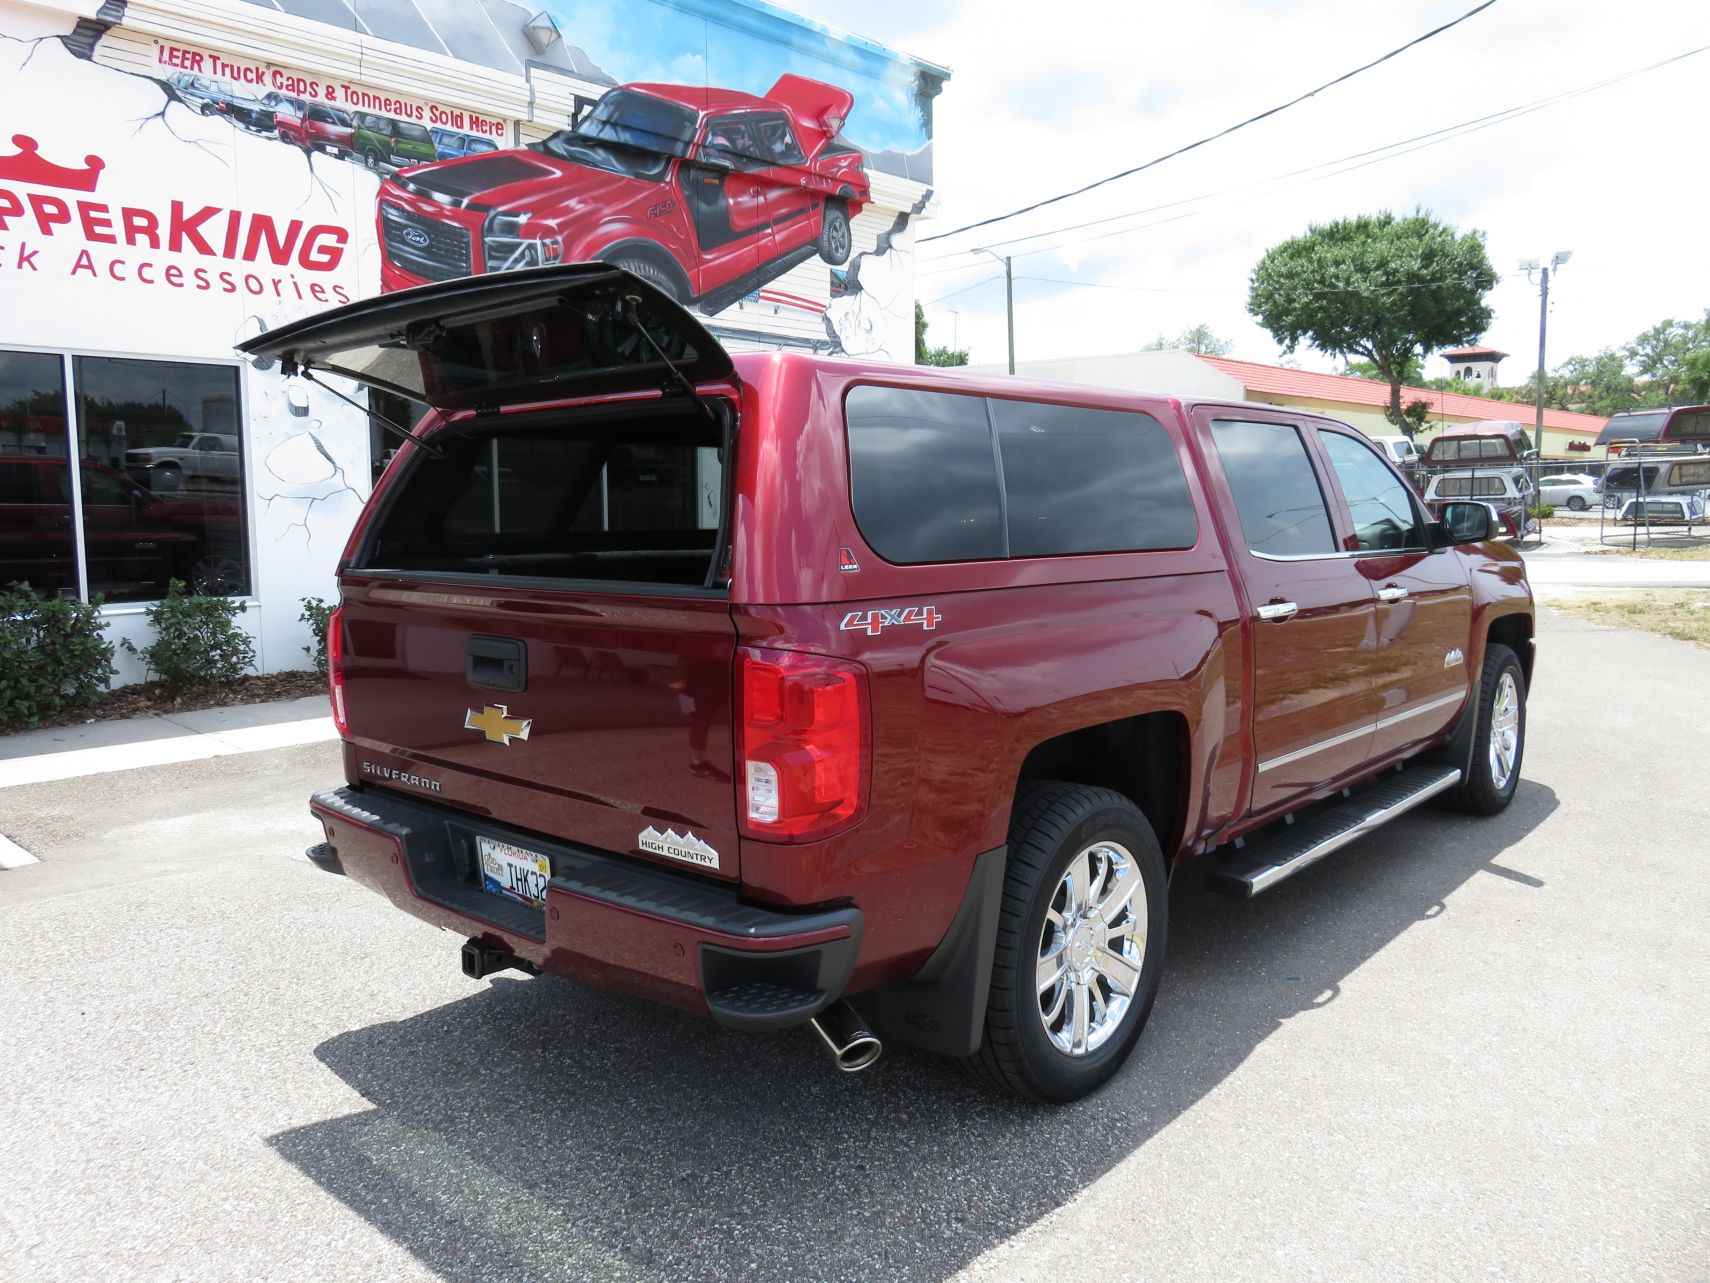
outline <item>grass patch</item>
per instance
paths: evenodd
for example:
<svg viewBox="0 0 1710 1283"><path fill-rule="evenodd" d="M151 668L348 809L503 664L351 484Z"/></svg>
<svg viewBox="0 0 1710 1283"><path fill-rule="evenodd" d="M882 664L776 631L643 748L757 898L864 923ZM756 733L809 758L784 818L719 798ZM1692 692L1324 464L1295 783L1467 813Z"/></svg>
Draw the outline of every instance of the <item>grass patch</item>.
<svg viewBox="0 0 1710 1283"><path fill-rule="evenodd" d="M1710 543L1673 546L1667 545L1646 546L1642 541L1636 549L1624 545L1608 544L1611 548L1629 556L1672 561L1710 561Z"/></svg>
<svg viewBox="0 0 1710 1283"><path fill-rule="evenodd" d="M1553 600L1548 604L1566 613L1593 622L1648 631L1710 648L1710 589L1661 589L1627 591L1615 596L1591 598L1572 597Z"/></svg>

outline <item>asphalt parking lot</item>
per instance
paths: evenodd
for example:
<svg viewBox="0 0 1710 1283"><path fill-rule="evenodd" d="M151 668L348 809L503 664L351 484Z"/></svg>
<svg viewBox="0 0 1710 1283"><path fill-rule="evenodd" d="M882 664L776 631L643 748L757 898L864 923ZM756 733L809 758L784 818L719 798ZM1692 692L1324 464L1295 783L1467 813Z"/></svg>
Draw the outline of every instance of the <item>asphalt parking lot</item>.
<svg viewBox="0 0 1710 1283"><path fill-rule="evenodd" d="M1136 1058L1107 1090L1075 1106L1046 1110L986 1094L948 1066L898 1050L865 1076L839 1076L807 1033L746 1037L640 1002L547 980L463 978L454 937L405 917L360 887L311 869L299 853L316 835L304 799L338 774L336 745L318 744L0 790L0 830L42 862L0 872L0 1073L0 1276L8 1279L557 1280L1327 1279L1710 1280L1710 931L1705 930L1710 652L1544 613L1523 784L1510 811L1489 821L1424 808L1250 903L1220 899L1179 878L1162 996Z"/></svg>

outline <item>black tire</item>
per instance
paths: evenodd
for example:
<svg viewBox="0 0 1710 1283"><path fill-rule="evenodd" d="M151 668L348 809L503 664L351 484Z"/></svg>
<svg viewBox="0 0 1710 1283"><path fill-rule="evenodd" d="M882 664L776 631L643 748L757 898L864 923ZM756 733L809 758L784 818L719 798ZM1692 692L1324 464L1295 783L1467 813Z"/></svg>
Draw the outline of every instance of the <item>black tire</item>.
<svg viewBox="0 0 1710 1283"><path fill-rule="evenodd" d="M822 225L817 244L819 254L823 261L834 266L842 265L849 260L852 249L852 237L847 207L840 201L832 200L827 202L822 217Z"/></svg>
<svg viewBox="0 0 1710 1283"><path fill-rule="evenodd" d="M1486 649L1478 692L1478 703L1468 774L1461 784L1444 795L1445 801L1454 808L1475 815L1494 815L1507 808L1516 790L1523 762L1526 730L1526 688L1523 670L1515 653L1505 645L1491 642ZM1507 776L1499 779L1492 748L1493 722L1498 715L1497 702L1506 675L1516 698L1515 721L1516 739Z"/></svg>
<svg viewBox="0 0 1710 1283"><path fill-rule="evenodd" d="M1579 512L1587 511L1588 503L1583 497L1575 495L1568 498L1565 505L1572 511Z"/></svg>
<svg viewBox="0 0 1710 1283"><path fill-rule="evenodd" d="M673 274L663 268L651 259L631 254L621 253L607 261L612 265L628 271L653 286L675 302L683 303L683 294Z"/></svg>
<svg viewBox="0 0 1710 1283"><path fill-rule="evenodd" d="M1155 1000L1167 939L1167 879L1163 857L1148 821L1128 798L1110 790L1058 782L1038 782L1023 787L1012 812L1007 865L991 983L980 1049L962 1062L974 1076L998 1088L1034 1100L1065 1104L1096 1090L1120 1068L1133 1049ZM1036 979L1047 916L1070 862L1099 842L1119 843L1134 859L1146 912L1146 928L1138 979L1125 1012L1100 1046L1077 1055L1057 1047L1048 1033Z"/></svg>

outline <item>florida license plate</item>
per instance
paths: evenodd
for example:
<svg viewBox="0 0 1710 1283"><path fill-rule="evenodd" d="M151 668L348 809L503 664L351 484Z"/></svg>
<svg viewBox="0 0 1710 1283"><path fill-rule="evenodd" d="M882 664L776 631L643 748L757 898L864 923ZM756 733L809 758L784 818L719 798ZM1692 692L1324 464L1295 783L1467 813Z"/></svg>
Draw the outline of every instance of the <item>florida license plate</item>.
<svg viewBox="0 0 1710 1283"><path fill-rule="evenodd" d="M477 837L484 891L536 908L544 908L546 887L551 875L549 859L545 856L492 838Z"/></svg>

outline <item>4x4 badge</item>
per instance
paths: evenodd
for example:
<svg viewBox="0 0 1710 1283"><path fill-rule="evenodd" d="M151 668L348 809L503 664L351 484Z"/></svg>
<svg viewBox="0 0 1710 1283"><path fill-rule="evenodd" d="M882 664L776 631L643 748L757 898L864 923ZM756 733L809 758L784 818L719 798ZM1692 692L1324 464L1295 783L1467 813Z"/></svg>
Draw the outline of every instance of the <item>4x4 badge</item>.
<svg viewBox="0 0 1710 1283"><path fill-rule="evenodd" d="M861 631L876 637L887 627L916 625L927 631L935 630L942 617L933 604L922 607L918 606L851 611L844 615L839 625L841 631Z"/></svg>
<svg viewBox="0 0 1710 1283"><path fill-rule="evenodd" d="M510 717L507 704L486 705L478 714L475 710L467 710L464 729L480 731L489 742L498 743L508 747L513 739L528 740L533 719Z"/></svg>

